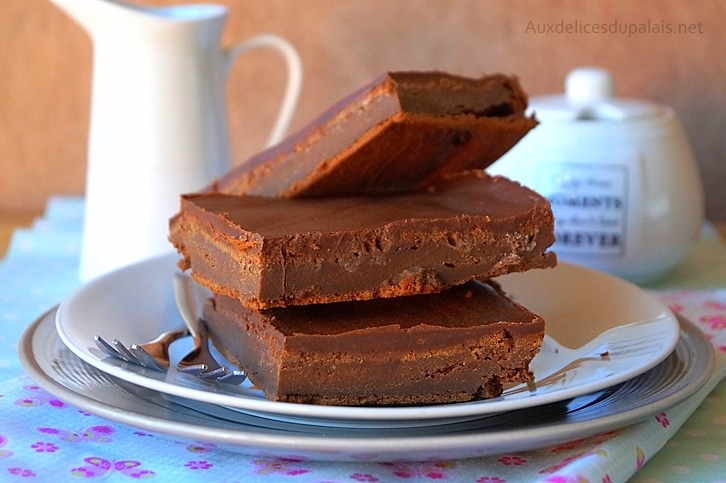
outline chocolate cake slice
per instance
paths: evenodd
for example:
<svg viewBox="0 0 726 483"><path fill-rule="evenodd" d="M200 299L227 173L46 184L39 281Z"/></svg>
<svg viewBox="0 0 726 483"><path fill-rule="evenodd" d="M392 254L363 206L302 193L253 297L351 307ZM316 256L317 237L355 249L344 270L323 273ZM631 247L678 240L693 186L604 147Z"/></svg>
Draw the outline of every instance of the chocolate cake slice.
<svg viewBox="0 0 726 483"><path fill-rule="evenodd" d="M223 193L291 197L328 196L421 190L448 173L485 168L507 151L538 123L534 118L526 116L527 98L516 78L497 74L474 79L438 72L392 72L382 76L335 104L310 124L281 143L263 151L231 170L206 189Z"/></svg>
<svg viewBox="0 0 726 483"><path fill-rule="evenodd" d="M507 298L495 284L473 281L438 294L366 301L278 308L256 311L245 307L237 300L217 294L204 305L203 316L214 344L232 362L245 370L249 378L270 400L325 405L400 405L462 402L500 396L504 385L531 381L533 377L528 367L541 345L545 328L542 318Z"/></svg>
<svg viewBox="0 0 726 483"><path fill-rule="evenodd" d="M179 264L182 271L191 268L193 278L216 293L239 299L246 306L254 309L394 297L438 292L476 278L485 279L512 272L555 266L557 257L547 249L554 243L554 220L550 204L544 197L506 178L489 176L480 170L451 176L425 192L383 196L292 199L251 196L233 196L216 193L191 194L182 196L181 211L170 221L170 240L183 257Z"/></svg>

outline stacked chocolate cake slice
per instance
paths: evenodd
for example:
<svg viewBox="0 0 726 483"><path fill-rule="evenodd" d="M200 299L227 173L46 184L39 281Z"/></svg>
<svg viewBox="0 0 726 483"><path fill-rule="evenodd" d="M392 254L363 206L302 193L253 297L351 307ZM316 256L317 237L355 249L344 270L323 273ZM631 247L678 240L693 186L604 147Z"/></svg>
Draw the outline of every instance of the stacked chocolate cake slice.
<svg viewBox="0 0 726 483"><path fill-rule="evenodd" d="M216 347L273 400L315 404L350 405L432 404L498 397L504 385L531 381L528 365L541 346L545 321L504 295L492 278L503 274L555 266L557 257L548 250L554 241L554 219L547 199L507 178L489 176L482 170L504 153L537 123L525 115L526 97L515 78L499 75L470 79L437 72L387 74L337 104L304 129L233 170L199 193L182 195L180 212L170 221L170 239L183 257L178 265L215 294L205 305L203 316Z"/></svg>

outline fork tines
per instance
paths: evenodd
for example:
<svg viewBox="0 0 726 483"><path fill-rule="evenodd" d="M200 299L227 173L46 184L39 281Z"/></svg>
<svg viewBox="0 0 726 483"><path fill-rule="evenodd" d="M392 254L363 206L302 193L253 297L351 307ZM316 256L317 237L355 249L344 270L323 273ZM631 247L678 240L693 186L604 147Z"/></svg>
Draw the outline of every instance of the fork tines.
<svg viewBox="0 0 726 483"><path fill-rule="evenodd" d="M129 363L160 372L165 372L167 368L158 363L154 358L138 345L134 344L128 349L119 339L114 339L110 344L97 334L93 336L96 346L105 354L123 361Z"/></svg>
<svg viewBox="0 0 726 483"><path fill-rule="evenodd" d="M159 372L166 372L169 368L164 366L157 361L145 350L139 344L132 344L128 349L120 340L115 339L110 343L97 334L92 337L96 345L103 353L113 358ZM241 371L236 370L231 371L226 367L220 367L216 369L210 370L206 364L196 364L184 367L178 366L177 371L196 376L203 380L214 382L219 382L231 385L236 385L240 384L246 380L246 375Z"/></svg>

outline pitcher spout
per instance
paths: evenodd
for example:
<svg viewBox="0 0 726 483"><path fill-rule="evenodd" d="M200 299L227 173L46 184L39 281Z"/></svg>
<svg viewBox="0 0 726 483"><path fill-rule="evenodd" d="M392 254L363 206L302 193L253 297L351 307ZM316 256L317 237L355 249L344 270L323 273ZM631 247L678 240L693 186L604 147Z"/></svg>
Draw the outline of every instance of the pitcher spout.
<svg viewBox="0 0 726 483"><path fill-rule="evenodd" d="M121 27L140 22L179 22L202 21L213 18L223 19L226 15L227 11L224 6L211 4L185 5L166 7L152 7L135 4L119 0L49 0L68 15L93 37L97 33L113 27Z"/></svg>
<svg viewBox="0 0 726 483"><path fill-rule="evenodd" d="M117 21L121 21L127 14L127 10L134 9L132 6L113 0L49 0L63 11L92 36L97 32L105 28L112 21L113 17L117 16ZM118 15L123 16L118 19Z"/></svg>

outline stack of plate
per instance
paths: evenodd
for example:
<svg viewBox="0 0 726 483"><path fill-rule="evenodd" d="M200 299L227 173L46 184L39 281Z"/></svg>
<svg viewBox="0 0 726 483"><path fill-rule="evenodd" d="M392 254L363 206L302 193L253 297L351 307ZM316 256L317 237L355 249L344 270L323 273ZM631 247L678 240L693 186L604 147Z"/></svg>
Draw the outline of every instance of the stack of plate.
<svg viewBox="0 0 726 483"><path fill-rule="evenodd" d="M509 275L498 279L513 298L546 319L547 332L543 347L531 365L537 383L534 391L525 385L509 388L497 399L457 404L402 407L332 407L267 401L261 392L247 384L236 386L215 385L173 370L162 374L105 357L94 345L93 334L130 344L146 342L162 332L182 324L175 305L172 286L176 257L171 255L133 265L90 282L30 326L21 341L20 357L28 373L50 393L91 413L149 431L214 444L237 452L326 460L382 461L474 457L538 448L621 428L667 409L697 391L707 381L713 366L713 347L697 326L673 313L657 299L636 286L602 273L562 262L557 268ZM172 344L172 361L191 349L191 340L184 339Z"/></svg>

